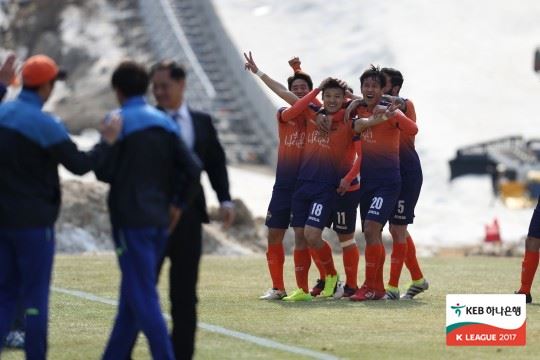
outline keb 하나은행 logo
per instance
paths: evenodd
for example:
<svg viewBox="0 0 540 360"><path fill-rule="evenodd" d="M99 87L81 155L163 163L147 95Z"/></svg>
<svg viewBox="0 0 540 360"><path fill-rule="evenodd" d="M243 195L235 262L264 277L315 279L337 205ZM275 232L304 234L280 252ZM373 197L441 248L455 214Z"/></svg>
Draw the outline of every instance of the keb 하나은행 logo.
<svg viewBox="0 0 540 360"><path fill-rule="evenodd" d="M461 315L461 309L465 307L465 305L460 306L459 302L458 304L455 305L457 306L451 306L452 310L453 308L455 312L458 316L459 318Z"/></svg>
<svg viewBox="0 0 540 360"><path fill-rule="evenodd" d="M467 294L448 294L446 300L446 343L450 346L522 346L526 344L526 312L525 295L519 294L481 294L477 295Z"/></svg>

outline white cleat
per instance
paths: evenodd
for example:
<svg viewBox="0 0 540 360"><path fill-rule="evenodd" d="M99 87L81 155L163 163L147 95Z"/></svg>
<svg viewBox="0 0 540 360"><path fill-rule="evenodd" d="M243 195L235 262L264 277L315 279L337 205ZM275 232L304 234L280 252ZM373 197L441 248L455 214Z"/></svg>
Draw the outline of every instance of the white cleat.
<svg viewBox="0 0 540 360"><path fill-rule="evenodd" d="M344 295L345 287L345 283L341 281L340 280L336 286L336 287L335 291L333 295L333 298L337 300L342 298Z"/></svg>
<svg viewBox="0 0 540 360"><path fill-rule="evenodd" d="M274 289L276 288L271 288L263 295L258 298L261 300L280 300L284 298L287 294L284 290Z"/></svg>

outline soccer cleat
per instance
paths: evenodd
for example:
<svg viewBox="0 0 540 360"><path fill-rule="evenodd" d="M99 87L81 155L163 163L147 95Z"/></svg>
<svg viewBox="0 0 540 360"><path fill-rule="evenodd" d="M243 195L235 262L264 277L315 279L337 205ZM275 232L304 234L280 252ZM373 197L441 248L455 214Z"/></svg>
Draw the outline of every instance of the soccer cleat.
<svg viewBox="0 0 540 360"><path fill-rule="evenodd" d="M530 293L525 293L518 291L513 292L516 294L524 294L526 297L526 303L532 303L532 297Z"/></svg>
<svg viewBox="0 0 540 360"><path fill-rule="evenodd" d="M25 346L25 332L20 330L13 330L15 331L10 331L6 337L5 342L5 347L8 348L19 349L23 349Z"/></svg>
<svg viewBox="0 0 540 360"><path fill-rule="evenodd" d="M336 284L336 289L333 295L333 298L337 300L338 299L342 298L344 295L344 291L345 285L342 281L338 281L337 286Z"/></svg>
<svg viewBox="0 0 540 360"><path fill-rule="evenodd" d="M349 297L355 294L355 292L359 289L356 287L357 288L352 288L345 284L343 297Z"/></svg>
<svg viewBox="0 0 540 360"><path fill-rule="evenodd" d="M385 292L381 291L378 291L370 288L365 285L361 287L351 296L348 298L352 301L357 301L376 300L380 300L385 296Z"/></svg>
<svg viewBox="0 0 540 360"><path fill-rule="evenodd" d="M325 281L320 279L317 279L316 285L310 290L310 294L315 297L319 295L321 295L320 294L324 288L325 284Z"/></svg>
<svg viewBox="0 0 540 360"><path fill-rule="evenodd" d="M261 300L280 300L284 298L287 294L284 290L280 290L276 288L271 288L263 295L258 298Z"/></svg>
<svg viewBox="0 0 540 360"><path fill-rule="evenodd" d="M299 288L292 292L291 295L283 297L283 300L286 301L296 302L299 301L310 301L314 298L308 293L304 292L304 290Z"/></svg>
<svg viewBox="0 0 540 360"><path fill-rule="evenodd" d="M399 288L390 286L386 286L388 287L385 289L386 292L383 298L385 300L398 300L400 299L400 295Z"/></svg>
<svg viewBox="0 0 540 360"><path fill-rule="evenodd" d="M325 283L324 288L319 296L324 297L329 297L333 296L336 290L338 284L339 278L340 277L336 274L337 275L327 275L325 279Z"/></svg>
<svg viewBox="0 0 540 360"><path fill-rule="evenodd" d="M400 298L403 300L408 300L412 299L417 295L429 289L429 284L427 280L425 279L421 279L419 280L413 281L407 290L406 294L405 294Z"/></svg>
<svg viewBox="0 0 540 360"><path fill-rule="evenodd" d="M352 288L350 287L346 284L341 281L339 281L335 291L334 296L333 294L334 299L347 298L351 296L356 292L358 288Z"/></svg>

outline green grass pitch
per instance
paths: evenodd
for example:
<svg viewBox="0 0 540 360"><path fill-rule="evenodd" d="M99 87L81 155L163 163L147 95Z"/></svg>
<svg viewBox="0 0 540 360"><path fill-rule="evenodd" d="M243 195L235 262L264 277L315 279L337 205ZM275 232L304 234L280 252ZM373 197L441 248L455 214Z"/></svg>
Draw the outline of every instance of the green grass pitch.
<svg viewBox="0 0 540 360"><path fill-rule="evenodd" d="M445 342L445 295L449 293L509 293L518 288L521 258L468 257L438 257L421 259L421 266L431 285L429 290L412 301L382 301L355 303L345 300L317 300L310 303L287 303L280 301L261 301L257 298L270 286L264 256L240 257L205 256L202 261L199 284L199 318L200 322L283 344L343 359L532 359L540 356L540 305L534 303L527 306L527 347L446 347ZM51 296L49 334L49 359L98 359L102 353L114 319L116 307L52 291ZM56 257L53 287L82 291L106 298L116 299L119 275L114 254L99 255L61 255ZM258 345L238 338L198 329L196 359L308 359L312 358L287 351ZM141 334L134 355L134 359L149 359L149 354L145 338ZM168 313L167 286L167 268L164 268L160 288L163 309ZM292 259L287 257L285 268L288 291L294 288ZM1 358L6 360L24 359L21 351L4 351ZM410 279L405 269L401 284L402 292ZM540 292L533 287L533 296L540 302ZM334 254L335 262L341 266L341 255ZM314 282L317 273L312 269L310 283ZM387 256L385 279L388 275L389 259ZM360 278L363 278L363 259L360 265Z"/></svg>

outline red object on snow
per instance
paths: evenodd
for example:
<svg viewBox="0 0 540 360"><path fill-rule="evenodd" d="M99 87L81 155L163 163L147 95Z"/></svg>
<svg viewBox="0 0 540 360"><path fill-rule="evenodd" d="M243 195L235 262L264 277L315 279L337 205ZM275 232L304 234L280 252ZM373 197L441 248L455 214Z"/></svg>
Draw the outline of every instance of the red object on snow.
<svg viewBox="0 0 540 360"><path fill-rule="evenodd" d="M486 224L485 227L485 236L484 241L487 242L501 242L502 240L500 234L500 229L499 224L497 219L495 217L492 224Z"/></svg>

